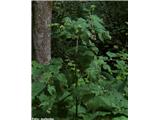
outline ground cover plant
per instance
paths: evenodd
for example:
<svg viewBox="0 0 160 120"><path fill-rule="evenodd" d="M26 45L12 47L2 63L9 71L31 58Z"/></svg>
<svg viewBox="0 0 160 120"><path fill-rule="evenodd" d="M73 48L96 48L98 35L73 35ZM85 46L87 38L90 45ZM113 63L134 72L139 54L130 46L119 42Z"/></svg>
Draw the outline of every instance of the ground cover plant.
<svg viewBox="0 0 160 120"><path fill-rule="evenodd" d="M52 14L53 14L52 23L47 25L51 30L52 41L51 48L52 58L48 64L39 63L33 56L32 61L32 118L53 118L56 120L128 120L128 53L127 49L128 47L127 43L128 35L127 37L128 26L127 20L128 18L126 8L128 2L58 2L54 2ZM118 5L120 12L114 11L114 10ZM118 14L121 18L118 19L114 16ZM106 5L108 10L102 13L102 10L106 9ZM124 5L126 9L121 9ZM110 16L109 20L106 18ZM119 22L120 25L116 26ZM67 9L71 8L71 10Z"/></svg>

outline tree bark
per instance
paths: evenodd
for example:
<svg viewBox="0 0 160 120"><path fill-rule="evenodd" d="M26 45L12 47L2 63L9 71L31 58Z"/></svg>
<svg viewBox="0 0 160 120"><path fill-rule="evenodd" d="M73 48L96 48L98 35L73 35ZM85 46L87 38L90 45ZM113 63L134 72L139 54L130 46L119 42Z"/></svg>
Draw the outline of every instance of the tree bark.
<svg viewBox="0 0 160 120"><path fill-rule="evenodd" d="M33 44L35 55L35 59L40 63L44 64L48 64L50 62L51 58L51 29L52 28L48 27L51 23L52 15L52 2L50 1L33 1L32 4L32 36Z"/></svg>

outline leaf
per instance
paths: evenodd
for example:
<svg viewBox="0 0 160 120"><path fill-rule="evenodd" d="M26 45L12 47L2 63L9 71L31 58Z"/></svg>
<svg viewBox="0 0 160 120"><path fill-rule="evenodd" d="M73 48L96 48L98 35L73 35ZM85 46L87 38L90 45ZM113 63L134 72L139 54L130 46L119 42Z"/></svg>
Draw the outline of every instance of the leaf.
<svg viewBox="0 0 160 120"><path fill-rule="evenodd" d="M67 80L64 74L62 73L60 73L55 77L61 82L59 83L65 86L67 86Z"/></svg>
<svg viewBox="0 0 160 120"><path fill-rule="evenodd" d="M76 97L81 98L86 95L92 94L87 84L86 84L82 86L79 86L73 90L73 95L76 99Z"/></svg>
<svg viewBox="0 0 160 120"><path fill-rule="evenodd" d="M56 90L54 86L48 85L48 91L52 96L56 91Z"/></svg>
<svg viewBox="0 0 160 120"><path fill-rule="evenodd" d="M109 31L106 31L104 34L104 38L111 40L111 35L110 37Z"/></svg>
<svg viewBox="0 0 160 120"><path fill-rule="evenodd" d="M92 94L93 92L96 96L102 94L103 92L102 87L99 85L94 83L90 83L88 86L88 87L90 90Z"/></svg>
<svg viewBox="0 0 160 120"><path fill-rule="evenodd" d="M110 58L116 57L118 56L114 53L109 51L106 53Z"/></svg>
<svg viewBox="0 0 160 120"><path fill-rule="evenodd" d="M51 79L52 75L51 72L47 72L49 71L45 72L42 74L42 76L41 80L47 82Z"/></svg>
<svg viewBox="0 0 160 120"><path fill-rule="evenodd" d="M81 54L84 56L92 56L92 58L95 54L91 51L85 51L85 52Z"/></svg>
<svg viewBox="0 0 160 120"><path fill-rule="evenodd" d="M94 15L91 15L90 17L92 22L93 22L94 27L99 28L105 28L100 24L103 24L102 18L101 20L98 16Z"/></svg>
<svg viewBox="0 0 160 120"><path fill-rule="evenodd" d="M44 89L46 85L45 84L38 81L37 81L33 83L32 84L32 99L36 98L34 97L36 96Z"/></svg>
<svg viewBox="0 0 160 120"><path fill-rule="evenodd" d="M65 100L66 97L70 96L70 92L66 91L65 91L62 96L61 95L58 99L58 101L62 101Z"/></svg>
<svg viewBox="0 0 160 120"><path fill-rule="evenodd" d="M83 31L87 30L87 29L89 26L86 21L86 20L82 18L78 18L78 19L75 24L77 27L83 29Z"/></svg>
<svg viewBox="0 0 160 120"><path fill-rule="evenodd" d="M63 61L62 58L53 58L51 62L51 64L58 65L62 65Z"/></svg>
<svg viewBox="0 0 160 120"><path fill-rule="evenodd" d="M62 67L63 60L60 58L55 58L51 61L51 65L50 63L48 70L49 68L50 73L55 73L53 74L57 75Z"/></svg>
<svg viewBox="0 0 160 120"><path fill-rule="evenodd" d="M121 93L116 90L109 93L111 94L107 96L112 99L112 100L115 104L117 107L118 109L118 107L121 108L128 108L128 100L125 99L122 93Z"/></svg>
<svg viewBox="0 0 160 120"><path fill-rule="evenodd" d="M103 69L108 70L109 73L112 73L111 67L107 64L104 64L103 67Z"/></svg>
<svg viewBox="0 0 160 120"><path fill-rule="evenodd" d="M99 18L99 17L95 15L91 15L90 18L91 18L91 22L94 28L94 29L98 35L99 39L103 42L105 41L103 40L111 39L111 36L110 36L108 31L106 31L104 25L103 20Z"/></svg>
<svg viewBox="0 0 160 120"><path fill-rule="evenodd" d="M81 85L79 86L84 85L85 85L85 82L83 78L79 78L78 81L78 85Z"/></svg>
<svg viewBox="0 0 160 120"><path fill-rule="evenodd" d="M83 44L87 44L88 43L90 34L87 34L86 32L81 34L80 33L80 38L83 42Z"/></svg>
<svg viewBox="0 0 160 120"><path fill-rule="evenodd" d="M44 71L44 65L40 64L36 61L32 61L32 80L36 81L39 80L40 76Z"/></svg>
<svg viewBox="0 0 160 120"><path fill-rule="evenodd" d="M121 117L116 117L111 120L128 120L128 118L124 116L119 116Z"/></svg>
<svg viewBox="0 0 160 120"><path fill-rule="evenodd" d="M86 110L83 106L79 105L78 106L78 113L80 117L82 115L80 114L86 113ZM70 113L75 114L76 108L75 104L74 106L72 106L69 110Z"/></svg>
<svg viewBox="0 0 160 120"><path fill-rule="evenodd" d="M68 24L72 22L70 18L69 17L65 17L62 21L66 24Z"/></svg>
<svg viewBox="0 0 160 120"><path fill-rule="evenodd" d="M94 61L93 59L89 66L86 70L87 76L88 74L89 79L94 81L97 80L97 79L100 74L101 70L101 65L104 64L104 60L100 58L98 60L95 56Z"/></svg>
<svg viewBox="0 0 160 120"><path fill-rule="evenodd" d="M108 112L99 111L95 112L92 119L96 119L98 117L105 117L107 115L111 115L111 112Z"/></svg>
<svg viewBox="0 0 160 120"><path fill-rule="evenodd" d="M122 60L116 60L117 66L116 64L117 68L122 68L120 69L125 68L125 66L126 66L124 61Z"/></svg>
<svg viewBox="0 0 160 120"><path fill-rule="evenodd" d="M41 102L47 101L48 103L49 97L47 96L43 93L38 97Z"/></svg>
<svg viewBox="0 0 160 120"><path fill-rule="evenodd" d="M55 76L56 75L59 73L61 66L62 65L50 65L49 68L50 73L52 74L52 72Z"/></svg>
<svg viewBox="0 0 160 120"><path fill-rule="evenodd" d="M116 109L116 106L112 100L113 99L108 98L108 96L95 96L95 97L88 101L87 106L89 110L93 110L94 111L100 108L101 108L112 111L115 107Z"/></svg>
<svg viewBox="0 0 160 120"><path fill-rule="evenodd" d="M98 54L99 50L97 47L91 47L92 51L96 52L94 53L97 54Z"/></svg>
<svg viewBox="0 0 160 120"><path fill-rule="evenodd" d="M43 93L38 97L40 101L40 107L42 107L42 109L46 111L52 108L53 103L54 105L55 100L55 96L48 96Z"/></svg>
<svg viewBox="0 0 160 120"><path fill-rule="evenodd" d="M104 38L102 37L102 33L98 33L98 36L101 41L104 42Z"/></svg>
<svg viewBox="0 0 160 120"><path fill-rule="evenodd" d="M96 79L97 81L97 77L99 76L97 76L99 72L100 71L94 68L95 67L91 67L87 69L86 72L88 76L90 79L91 80L95 81Z"/></svg>

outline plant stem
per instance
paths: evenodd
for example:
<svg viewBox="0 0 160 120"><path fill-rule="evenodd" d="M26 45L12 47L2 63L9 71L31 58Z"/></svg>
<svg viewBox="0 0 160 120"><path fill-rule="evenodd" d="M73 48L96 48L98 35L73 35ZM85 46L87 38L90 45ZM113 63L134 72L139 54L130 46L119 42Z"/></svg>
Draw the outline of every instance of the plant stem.
<svg viewBox="0 0 160 120"><path fill-rule="evenodd" d="M78 116L78 97L76 97L76 109L75 113L76 111L75 120L77 120ZM76 41L76 56L78 52L78 42L79 36ZM75 86L77 89L78 85L78 78L76 77L76 86ZM77 68L75 68L75 76L78 76L77 75Z"/></svg>
<svg viewBox="0 0 160 120"><path fill-rule="evenodd" d="M77 37L76 44L76 55L78 52L78 39Z"/></svg>

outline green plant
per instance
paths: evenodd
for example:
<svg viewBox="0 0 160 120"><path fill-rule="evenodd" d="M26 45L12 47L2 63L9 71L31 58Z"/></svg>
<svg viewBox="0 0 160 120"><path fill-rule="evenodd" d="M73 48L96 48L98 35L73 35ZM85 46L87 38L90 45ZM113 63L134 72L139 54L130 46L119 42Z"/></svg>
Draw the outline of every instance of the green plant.
<svg viewBox="0 0 160 120"><path fill-rule="evenodd" d="M33 113L32 117L51 117L57 120L61 119L68 120L74 120L72 119L81 120L114 120L127 119L128 113L127 114L128 108L127 80L128 70L127 59L128 55L126 51L114 52L108 50L105 55L100 54L100 49L99 51L98 44L100 43L104 44L111 39L109 32L105 29L103 21L97 15L93 15L93 13L95 6L91 6L86 17L82 18L73 19L69 17L65 17L61 22L51 24L50 27L53 27L54 33L53 31L55 43L54 51L56 51L52 60L49 65L42 65L36 62L37 61L32 61L32 109Z"/></svg>
<svg viewBox="0 0 160 120"><path fill-rule="evenodd" d="M122 81L117 81L107 80L107 78L103 76L101 72L99 72L95 75L92 71L94 72L98 69L102 71L104 62L101 57L98 60L96 59L91 62L89 67L81 74L79 69L75 69L76 66L73 61L69 60L65 60L68 62L63 61L59 58L53 59L50 65L43 65L47 69L41 73L38 81L34 81L32 85L32 95L33 113L33 117L41 116L42 117L53 117L58 119L63 118L73 119L76 112L75 98L78 98L78 115L79 119L87 120L88 119L92 120L97 119L107 118L111 116L113 117L119 115L123 116L127 116L127 100L124 95L125 93L123 85L125 83ZM78 79L78 85L79 86L75 87L75 79ZM92 68L91 72L90 74L86 71L91 68ZM39 68L40 71L44 69ZM92 115L93 112L97 114ZM98 66L99 68L93 68ZM77 71L75 76L75 70ZM32 77L34 79L34 73ZM63 117L62 115L63 112Z"/></svg>

